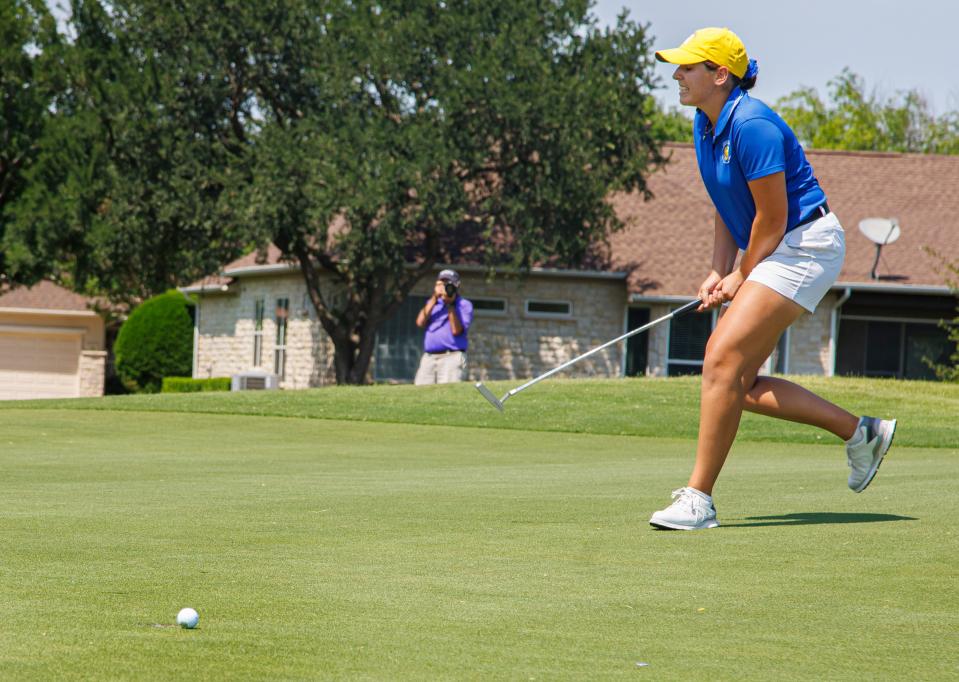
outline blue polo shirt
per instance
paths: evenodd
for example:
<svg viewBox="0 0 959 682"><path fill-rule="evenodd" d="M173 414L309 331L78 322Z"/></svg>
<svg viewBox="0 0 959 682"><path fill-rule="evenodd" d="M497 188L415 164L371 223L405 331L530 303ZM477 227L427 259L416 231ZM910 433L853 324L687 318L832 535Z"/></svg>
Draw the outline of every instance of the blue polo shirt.
<svg viewBox="0 0 959 682"><path fill-rule="evenodd" d="M713 131L709 118L699 109L694 117L694 141L700 172L709 196L740 249L747 249L756 210L747 182L779 172L785 172L788 207L787 232L809 219L826 198L794 133L776 113L760 100L754 99L739 88L733 88Z"/></svg>

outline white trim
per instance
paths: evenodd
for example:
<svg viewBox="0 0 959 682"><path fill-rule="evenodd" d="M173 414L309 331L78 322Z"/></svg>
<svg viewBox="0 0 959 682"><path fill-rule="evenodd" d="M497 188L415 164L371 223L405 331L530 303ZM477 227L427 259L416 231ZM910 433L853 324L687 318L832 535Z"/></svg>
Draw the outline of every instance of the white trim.
<svg viewBox="0 0 959 682"><path fill-rule="evenodd" d="M92 310L79 311L75 310L50 309L44 308L28 308L0 307L0 314L24 314L35 315L58 316L85 317L99 317L99 314Z"/></svg>
<svg viewBox="0 0 959 682"><path fill-rule="evenodd" d="M524 317L528 318L539 319L571 320L574 316L573 305L571 301L565 300L533 299L525 299L524 304ZM533 311L529 309L531 303L551 305L567 305L569 310L567 313L556 313Z"/></svg>
<svg viewBox="0 0 959 682"><path fill-rule="evenodd" d="M207 285L195 286L179 287L178 290L185 294L206 294L208 295L226 293L232 293L228 284L216 285L218 286Z"/></svg>
<svg viewBox="0 0 959 682"><path fill-rule="evenodd" d="M841 290L846 291L870 291L880 293L895 293L921 295L949 295L953 293L949 286L941 285L929 285L889 284L862 282L837 282L830 288L835 291Z"/></svg>
<svg viewBox="0 0 959 682"><path fill-rule="evenodd" d="M194 316L193 341L193 349L192 376L194 379L199 378L199 360L198 351L200 331L201 313L200 300L195 301Z"/></svg>
<svg viewBox="0 0 959 682"><path fill-rule="evenodd" d="M534 267L530 269L529 274L546 277L617 280L624 280L628 277L626 272L617 271L573 270ZM232 277L255 276L284 273L294 271L299 271L299 265L291 263L277 263L273 264L252 265L222 270L222 275ZM468 264L464 265L448 264L437 264L434 268L437 273L445 269L454 269L458 272L481 273L491 272L487 266ZM492 272L499 274L516 274L516 270L503 268L493 268ZM194 293L197 288L193 287L187 287L182 290ZM408 269L416 268L415 264L406 264Z"/></svg>
<svg viewBox="0 0 959 682"><path fill-rule="evenodd" d="M25 334L38 334L57 335L82 336L88 331L84 328L25 325L0 324L0 333Z"/></svg>
<svg viewBox="0 0 959 682"><path fill-rule="evenodd" d="M838 337L840 313L841 306L851 297L852 291L851 287L846 287L840 297L832 306L830 310L830 331L828 343L829 343L829 365L827 368L827 376L831 377L835 375L835 371L838 341Z"/></svg>
<svg viewBox="0 0 959 682"><path fill-rule="evenodd" d="M288 272L299 272L299 265L287 263L279 263L277 264L268 264L247 266L231 269L225 269L222 275L231 277L250 276L258 276L274 274L280 274Z"/></svg>

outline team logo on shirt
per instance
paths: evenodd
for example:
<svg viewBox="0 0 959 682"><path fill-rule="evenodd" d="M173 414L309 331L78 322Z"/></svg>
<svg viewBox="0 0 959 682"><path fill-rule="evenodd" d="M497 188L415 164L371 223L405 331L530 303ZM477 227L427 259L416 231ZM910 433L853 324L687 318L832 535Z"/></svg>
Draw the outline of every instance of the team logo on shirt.
<svg viewBox="0 0 959 682"><path fill-rule="evenodd" d="M730 141L726 140L723 145L722 150L721 159L723 164L729 164L731 156Z"/></svg>

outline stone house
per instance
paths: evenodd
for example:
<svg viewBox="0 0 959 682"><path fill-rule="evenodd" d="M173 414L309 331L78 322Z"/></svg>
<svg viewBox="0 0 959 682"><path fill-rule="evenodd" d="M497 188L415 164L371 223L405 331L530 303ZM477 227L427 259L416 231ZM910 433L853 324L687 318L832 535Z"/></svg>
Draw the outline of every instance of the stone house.
<svg viewBox="0 0 959 682"><path fill-rule="evenodd" d="M959 156L813 151L807 154L847 234L847 257L840 278L814 314L806 314L783 335L765 370L796 374L884 376L906 378L932 378L923 357L946 358L950 345L938 321L956 316L956 302L942 264L959 260ZM524 280L498 276L489 281L480 267L453 263L463 278L463 294L475 303L475 318L470 330L469 379L521 379L534 376L692 300L711 260L713 209L699 178L692 145L670 144L671 163L649 180L655 198L647 203L637 194L614 194L610 199L626 228L610 237L610 260L601 271L536 269ZM333 382L332 346L316 319L299 272L272 246L261 263L253 253L226 266L221 273L182 289L198 298L194 361L195 377L226 376L253 370L278 375L281 388L304 388ZM569 369L570 376L676 375L701 372L703 352L716 315L687 315L608 349ZM421 281L398 313L380 328L371 373L375 381L411 381L419 358L422 334L412 320L432 290L432 281ZM856 227L866 217L896 217L901 226L902 238L884 247L875 270L876 247Z"/></svg>
<svg viewBox="0 0 959 682"><path fill-rule="evenodd" d="M43 281L32 287L7 290L0 293L0 400L42 398L86 397L103 395L106 358L104 320L93 308L93 301L69 291L48 281Z"/></svg>

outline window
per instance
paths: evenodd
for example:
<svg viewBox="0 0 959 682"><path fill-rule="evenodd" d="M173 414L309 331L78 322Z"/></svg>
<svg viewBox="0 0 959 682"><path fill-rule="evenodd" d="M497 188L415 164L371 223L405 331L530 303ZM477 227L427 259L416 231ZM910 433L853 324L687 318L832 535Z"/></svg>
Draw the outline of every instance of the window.
<svg viewBox="0 0 959 682"><path fill-rule="evenodd" d="M428 299L424 296L409 295L394 315L380 324L376 336L373 368L374 380L390 382L412 382L414 378L423 350L424 331L415 325L416 316Z"/></svg>
<svg viewBox="0 0 959 682"><path fill-rule="evenodd" d="M948 339L948 331L939 326L939 320L955 318L956 298L952 296L854 292L841 309L836 345L835 374L844 375L930 380L935 379L935 371L926 363L947 364L956 344Z"/></svg>
<svg viewBox="0 0 959 682"><path fill-rule="evenodd" d="M935 364L947 364L954 345L948 340L948 332L933 321L907 320L873 320L843 316L841 320L836 361L836 375L843 375L931 380L936 378L934 370L927 365L927 360Z"/></svg>
<svg viewBox="0 0 959 682"><path fill-rule="evenodd" d="M254 304L254 328L253 335L254 339L253 358L253 367L259 367L262 365L262 348L263 326L265 307L265 302L263 298L256 298Z"/></svg>
<svg viewBox="0 0 959 682"><path fill-rule="evenodd" d="M691 314L675 318L670 321L669 338L669 349L667 363L667 376L679 376L693 374L701 374L705 352L705 347L713 326L713 314Z"/></svg>
<svg viewBox="0 0 959 682"><path fill-rule="evenodd" d="M572 306L570 302L562 301L526 300L525 305L525 312L528 317L562 319L568 319L572 317Z"/></svg>
<svg viewBox="0 0 959 682"><path fill-rule="evenodd" d="M274 372L281 380L285 379L286 342L287 336L287 323L289 315L289 298L278 298L276 302L275 316L276 328L276 338L274 354Z"/></svg>
<svg viewBox="0 0 959 682"><path fill-rule="evenodd" d="M507 303L505 299L497 298L469 298L473 305L474 314L484 316L504 316L507 311Z"/></svg>
<svg viewBox="0 0 959 682"><path fill-rule="evenodd" d="M646 374L648 363L648 348L649 334L643 333L630 337L626 342L626 359L625 376L642 376ZM628 332L636 329L650 322L650 310L646 308L628 308L627 323Z"/></svg>

